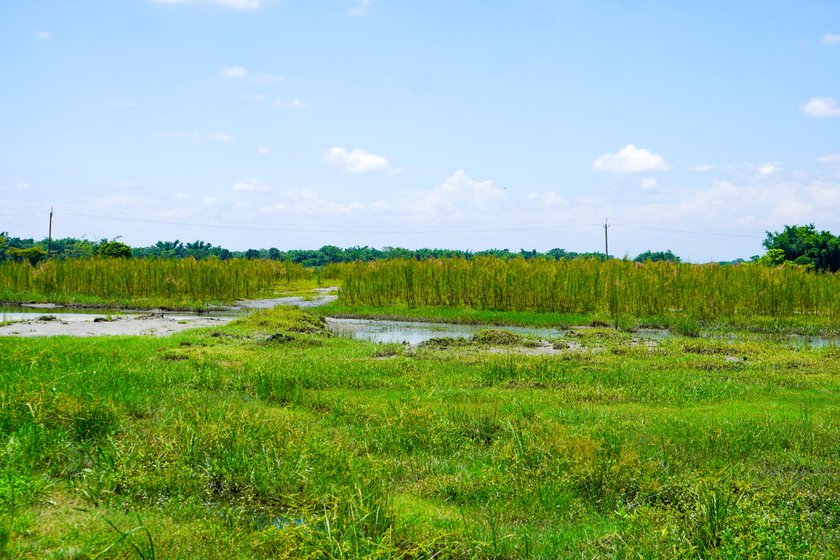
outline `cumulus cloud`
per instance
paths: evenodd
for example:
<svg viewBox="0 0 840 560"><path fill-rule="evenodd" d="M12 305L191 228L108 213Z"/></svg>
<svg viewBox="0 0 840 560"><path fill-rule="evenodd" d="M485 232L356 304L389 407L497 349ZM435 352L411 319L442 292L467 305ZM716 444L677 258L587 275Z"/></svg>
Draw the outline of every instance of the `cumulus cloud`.
<svg viewBox="0 0 840 560"><path fill-rule="evenodd" d="M132 188L137 186L137 183L132 181L124 180L118 180L114 182L111 185L117 188Z"/></svg>
<svg viewBox="0 0 840 560"><path fill-rule="evenodd" d="M367 173L385 171L391 168L390 164L387 158L381 155L371 153L361 149L357 149L347 150L342 147L331 147L324 158L331 167L340 169L345 172L352 173Z"/></svg>
<svg viewBox="0 0 840 560"><path fill-rule="evenodd" d="M504 189L497 187L491 180L481 181L474 180L464 170L459 170L452 175L436 188L423 196L412 205L417 213L428 218L448 217L455 220L480 216L503 212L506 198Z"/></svg>
<svg viewBox="0 0 840 560"><path fill-rule="evenodd" d="M764 163L757 166L756 170L758 174L763 176L772 175L782 170L777 164L771 163Z"/></svg>
<svg viewBox="0 0 840 560"><path fill-rule="evenodd" d="M818 118L823 117L835 117L840 116L840 105L837 100L832 97L812 97L807 103L803 104L800 108L803 113L809 116Z"/></svg>
<svg viewBox="0 0 840 560"><path fill-rule="evenodd" d="M631 143L616 153L608 153L599 157L593 162L592 169L596 171L622 174L669 170L671 167L662 156L646 149L634 147Z"/></svg>
<svg viewBox="0 0 840 560"><path fill-rule="evenodd" d="M351 6L348 9L347 14L352 17L358 17L364 15L368 10L373 3L373 0L352 0Z"/></svg>
<svg viewBox="0 0 840 560"><path fill-rule="evenodd" d="M154 2L162 4L176 4L199 3L203 3L214 4L244 11L258 9L263 5L263 0L153 0Z"/></svg>
<svg viewBox="0 0 840 560"><path fill-rule="evenodd" d="M297 98L287 101L279 98L275 98L274 104L277 108L284 109L304 109L308 107L308 103L301 100L302 99Z"/></svg>
<svg viewBox="0 0 840 560"><path fill-rule="evenodd" d="M218 199L216 197L212 196L207 196L203 197L202 202L205 206L213 206L217 204L218 203Z"/></svg>
<svg viewBox="0 0 840 560"><path fill-rule="evenodd" d="M317 216L345 216L357 214L367 207L363 204L355 201L345 203L328 200L308 189L280 192L281 201L260 208L260 214L287 214L294 213Z"/></svg>
<svg viewBox="0 0 840 560"><path fill-rule="evenodd" d="M265 146L261 145L257 147L256 151L256 155L262 157L268 156L271 152L269 148Z"/></svg>
<svg viewBox="0 0 840 560"><path fill-rule="evenodd" d="M42 41L47 41L52 39L53 37L53 33L48 31L40 31L35 34L35 38Z"/></svg>
<svg viewBox="0 0 840 560"><path fill-rule="evenodd" d="M231 80L246 80L254 84L263 85L282 81L282 77L266 72L252 72L242 66L236 65L222 67L219 73L220 78Z"/></svg>
<svg viewBox="0 0 840 560"><path fill-rule="evenodd" d="M243 181L238 181L233 184L232 188L237 191L244 192L262 192L269 191L270 187L256 179L250 179Z"/></svg>
<svg viewBox="0 0 840 560"><path fill-rule="evenodd" d="M825 44L840 44L840 34L826 34L823 36L822 43Z"/></svg>

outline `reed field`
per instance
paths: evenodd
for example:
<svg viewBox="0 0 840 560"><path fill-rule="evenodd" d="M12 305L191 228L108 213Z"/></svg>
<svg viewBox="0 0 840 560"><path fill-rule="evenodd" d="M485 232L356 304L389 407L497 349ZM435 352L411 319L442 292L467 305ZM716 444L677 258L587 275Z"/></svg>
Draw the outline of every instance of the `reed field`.
<svg viewBox="0 0 840 560"><path fill-rule="evenodd" d="M757 265L731 266L661 263L637 263L619 260L604 262L592 259L577 259L561 261L515 259L476 258L417 261L397 260L339 265L324 272L344 279L340 300L349 306L387 306L459 308L486 310L623 315L642 317L681 315L705 320L745 317L818 317L835 322L840 319L840 276L828 273L816 273L794 267L769 267Z"/></svg>
<svg viewBox="0 0 840 560"><path fill-rule="evenodd" d="M157 304L194 307L209 302L227 302L260 296L299 280L311 278L311 272L300 265L279 261L237 259L224 261L212 259L95 259L49 260L35 267L22 263L0 262L0 301L102 302L106 303Z"/></svg>
<svg viewBox="0 0 840 560"><path fill-rule="evenodd" d="M641 343L633 334L605 328L578 329L555 341L552 355L531 355L528 340L487 331L471 340L409 347L330 337L318 317L297 309L278 308L242 318L228 326L188 331L166 338L0 339L0 557L43 559L145 558L512 559L613 558L838 558L840 550L840 355L835 347L796 346L766 335L743 333L728 339L667 338L654 343Z"/></svg>

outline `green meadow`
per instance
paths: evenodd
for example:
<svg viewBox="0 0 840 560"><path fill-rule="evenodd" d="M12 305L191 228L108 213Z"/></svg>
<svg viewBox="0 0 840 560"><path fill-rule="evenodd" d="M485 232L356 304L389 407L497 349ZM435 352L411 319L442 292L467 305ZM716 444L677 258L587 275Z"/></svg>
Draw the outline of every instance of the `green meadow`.
<svg viewBox="0 0 840 560"><path fill-rule="evenodd" d="M0 337L0 557L90 560L101 558L407 558L837 558L840 551L840 349L831 343L815 347L792 333L835 337L838 331L837 277L793 268L695 266L691 265L450 259L341 265L314 272L294 265L257 261L51 261L37 268L7 263L0 267L4 299L191 307L280 293L303 295L314 285L342 284L340 300L309 312L287 307L257 312L220 327L189 330L169 337L29 338ZM489 328L468 339L435 339L417 346L380 344L331 336L324 316L360 316L493 325L564 327L563 336L542 341ZM669 328L669 336L644 337L645 327Z"/></svg>
<svg viewBox="0 0 840 560"><path fill-rule="evenodd" d="M576 329L553 341L550 355L534 353L535 342L488 331L474 339L421 345L377 344L329 336L320 317L296 309L279 308L246 317L222 328L190 330L168 338L0 339L0 553L12 558L618 558L661 557L734 558L835 558L840 552L840 397L840 353L836 347L796 346L785 338L742 331L727 340L677 336L650 342L611 327Z"/></svg>

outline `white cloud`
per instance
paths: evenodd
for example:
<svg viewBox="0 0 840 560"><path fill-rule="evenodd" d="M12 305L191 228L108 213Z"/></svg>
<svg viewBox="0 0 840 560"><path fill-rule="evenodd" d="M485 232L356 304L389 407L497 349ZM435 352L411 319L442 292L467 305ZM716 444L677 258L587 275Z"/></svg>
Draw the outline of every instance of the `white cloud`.
<svg viewBox="0 0 840 560"><path fill-rule="evenodd" d="M268 99L268 96L264 94L254 94L246 96L246 99L253 102L262 102Z"/></svg>
<svg viewBox="0 0 840 560"><path fill-rule="evenodd" d="M276 98L274 103L277 108L284 109L303 109L307 108L309 104L305 102L298 98L294 98L294 99L290 101L286 101L280 98Z"/></svg>
<svg viewBox="0 0 840 560"><path fill-rule="evenodd" d="M816 158L817 162L823 165L832 166L840 166L840 153L836 153L832 154L827 154Z"/></svg>
<svg viewBox="0 0 840 560"><path fill-rule="evenodd" d="M44 41L50 40L54 37L53 36L52 32L46 31L40 31L35 34L35 38L39 40Z"/></svg>
<svg viewBox="0 0 840 560"><path fill-rule="evenodd" d="M813 201L819 207L831 210L840 207L840 182L834 182L816 181L810 185L810 194Z"/></svg>
<svg viewBox="0 0 840 560"><path fill-rule="evenodd" d="M642 179L639 188L644 191L654 191L657 189L658 183L657 179L652 177L646 177Z"/></svg>
<svg viewBox="0 0 840 560"><path fill-rule="evenodd" d="M177 200L186 200L192 198L189 194L181 192L177 192L173 194L173 198Z"/></svg>
<svg viewBox="0 0 840 560"><path fill-rule="evenodd" d="M594 171L625 174L626 173L634 173L656 171L665 171L671 169L662 156L645 149L637 148L632 144L626 146L617 153L608 153L601 156L594 161L592 167Z"/></svg>
<svg viewBox="0 0 840 560"><path fill-rule="evenodd" d="M765 163L757 166L756 170L758 174L763 176L772 175L782 170L777 164L771 163Z"/></svg>
<svg viewBox="0 0 840 560"><path fill-rule="evenodd" d="M286 215L295 213L319 216L345 216L354 215L366 209L365 205L359 202L340 203L325 199L308 189L303 189L279 193L283 200L261 208L259 213L266 214L273 214L277 213Z"/></svg>
<svg viewBox="0 0 840 560"><path fill-rule="evenodd" d="M840 105L837 100L832 97L814 97L800 107L802 112L812 117L835 117L840 116Z"/></svg>
<svg viewBox="0 0 840 560"><path fill-rule="evenodd" d="M234 137L230 134L226 132L220 131L216 131L208 135L208 140L212 141L217 142L227 143L234 142Z"/></svg>
<svg viewBox="0 0 840 560"><path fill-rule="evenodd" d="M352 0L352 4L348 9L347 14L352 17L358 17L364 15L373 3L373 0Z"/></svg>
<svg viewBox="0 0 840 560"><path fill-rule="evenodd" d="M238 181L233 184L232 189L241 192L262 192L269 191L270 187L256 179L249 179L245 181Z"/></svg>
<svg viewBox="0 0 840 560"><path fill-rule="evenodd" d="M259 9L263 5L263 0L153 0L154 2L162 4L176 4L199 3L207 3L220 5L243 11Z"/></svg>
<svg viewBox="0 0 840 560"><path fill-rule="evenodd" d="M699 164L688 168L690 171L701 172L706 172L714 170L716 166L712 164Z"/></svg>
<svg viewBox="0 0 840 560"><path fill-rule="evenodd" d="M840 44L840 34L826 34L823 36L822 43L825 44Z"/></svg>
<svg viewBox="0 0 840 560"><path fill-rule="evenodd" d="M463 170L458 170L439 186L412 204L412 209L427 219L434 219L445 217L457 220L476 217L480 218L504 212L506 197L504 189L496 187L493 181L477 181L473 179Z"/></svg>
<svg viewBox="0 0 840 560"><path fill-rule="evenodd" d="M257 147L256 151L256 155L262 157L268 156L271 152L269 148L265 146L261 145Z"/></svg>
<svg viewBox="0 0 840 560"><path fill-rule="evenodd" d="M212 206L217 204L219 200L215 197L211 196L207 196L203 197L202 202L205 206Z"/></svg>
<svg viewBox="0 0 840 560"><path fill-rule="evenodd" d="M245 78L248 73L244 67L240 66L224 66L220 71L220 76L225 79L229 79L233 80Z"/></svg>
<svg viewBox="0 0 840 560"><path fill-rule="evenodd" d="M137 186L137 183L135 182L124 180L119 180L112 183L113 188L114 187L119 188L132 188Z"/></svg>
<svg viewBox="0 0 840 560"><path fill-rule="evenodd" d="M387 170L391 167L387 158L383 156L371 153L361 149L354 149L349 151L341 147L331 147L325 157L326 161L331 167L338 168L345 172L352 173L367 173Z"/></svg>
<svg viewBox="0 0 840 560"><path fill-rule="evenodd" d="M569 204L569 200L559 195L554 191L548 191L550 192L540 193L532 192L527 195L526 199L539 205L540 206L566 206Z"/></svg>
<svg viewBox="0 0 840 560"><path fill-rule="evenodd" d="M282 81L282 77L277 75L265 72L259 72L253 73L242 66L235 65L223 67L218 74L221 78L229 80L243 80L247 79L251 83L261 85L276 83Z"/></svg>
<svg viewBox="0 0 840 560"><path fill-rule="evenodd" d="M770 213L771 220L780 223L790 224L807 222L813 215L813 205L797 199L783 199L776 202Z"/></svg>

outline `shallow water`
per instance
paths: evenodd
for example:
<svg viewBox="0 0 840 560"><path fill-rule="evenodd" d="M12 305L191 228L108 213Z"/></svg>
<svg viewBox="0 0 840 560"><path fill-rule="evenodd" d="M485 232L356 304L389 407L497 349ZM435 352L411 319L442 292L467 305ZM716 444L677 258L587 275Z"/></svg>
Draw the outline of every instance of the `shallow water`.
<svg viewBox="0 0 840 560"><path fill-rule="evenodd" d="M445 323L396 321L346 318L327 318L327 327L332 333L342 337L365 340L381 343L401 343L405 342L415 345L434 338L468 338L480 331L490 328L521 334L537 336L543 338L555 338L564 336L565 331L561 329L555 329L503 326L449 324Z"/></svg>

